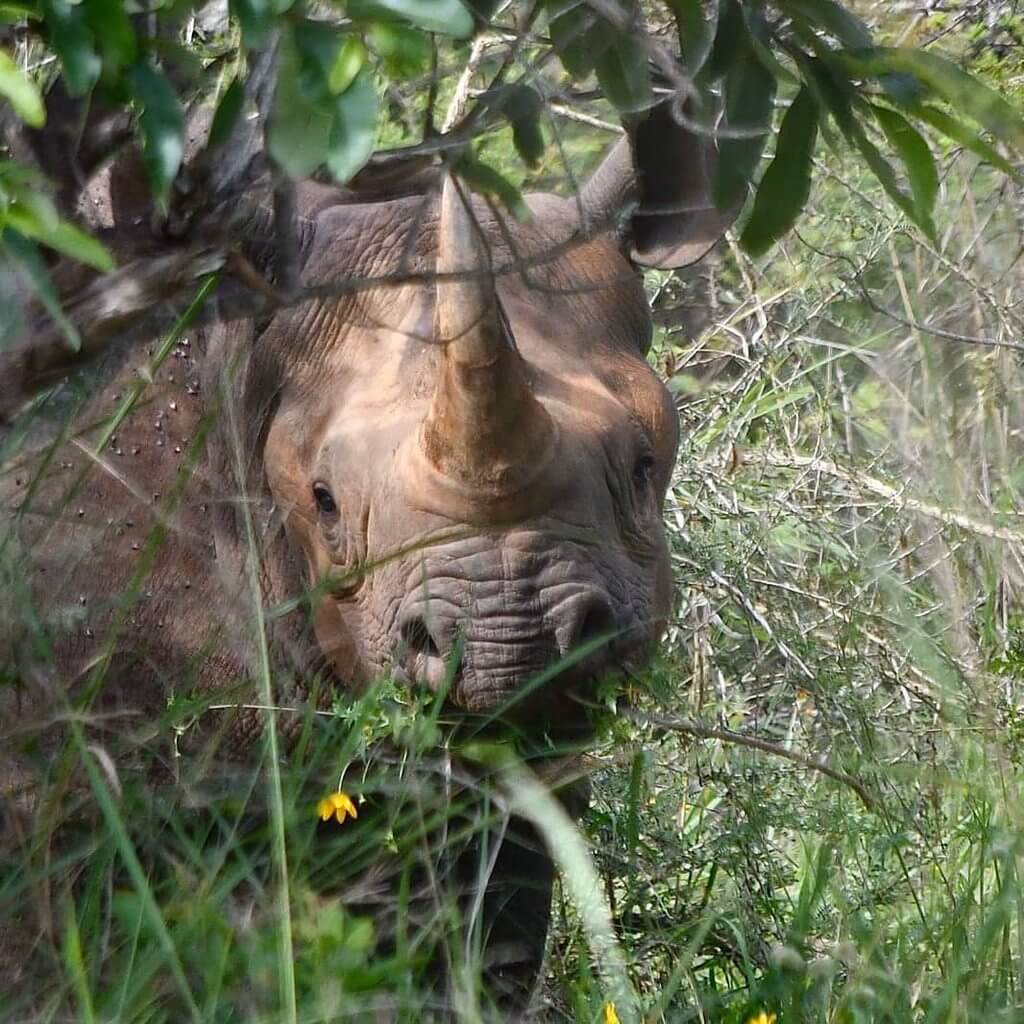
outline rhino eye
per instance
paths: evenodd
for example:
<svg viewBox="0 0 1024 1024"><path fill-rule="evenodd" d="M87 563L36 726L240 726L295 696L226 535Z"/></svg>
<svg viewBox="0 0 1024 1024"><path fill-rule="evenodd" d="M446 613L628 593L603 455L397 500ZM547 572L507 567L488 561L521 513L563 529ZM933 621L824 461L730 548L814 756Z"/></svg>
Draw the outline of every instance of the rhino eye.
<svg viewBox="0 0 1024 1024"><path fill-rule="evenodd" d="M645 453L639 456L634 466L633 475L634 486L638 491L642 491L650 486L653 480L655 465L655 460L653 455L649 453Z"/></svg>
<svg viewBox="0 0 1024 1024"><path fill-rule="evenodd" d="M330 515L337 513L338 509L334 498L329 489L323 483L315 483L312 489L315 502L321 514Z"/></svg>

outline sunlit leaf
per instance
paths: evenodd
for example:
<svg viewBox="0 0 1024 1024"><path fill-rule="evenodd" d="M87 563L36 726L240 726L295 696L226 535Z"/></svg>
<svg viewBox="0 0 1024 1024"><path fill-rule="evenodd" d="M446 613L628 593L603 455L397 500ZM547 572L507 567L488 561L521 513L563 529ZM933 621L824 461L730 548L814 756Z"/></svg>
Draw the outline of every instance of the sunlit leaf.
<svg viewBox="0 0 1024 1024"><path fill-rule="evenodd" d="M400 18L425 31L450 35L459 38L467 38L473 33L474 25L473 15L460 0L349 0L347 7L351 17L362 20L392 17Z"/></svg>
<svg viewBox="0 0 1024 1024"><path fill-rule="evenodd" d="M367 54L366 49L362 41L358 36L349 35L339 48L333 64L328 75L328 85L332 94L337 95L345 92L353 82L366 62Z"/></svg>
<svg viewBox="0 0 1024 1024"><path fill-rule="evenodd" d="M143 158L154 194L161 200L165 199L180 166L183 154L184 114L176 92L166 77L144 59L133 66L127 76L131 86L134 102L139 111L139 126L143 144Z"/></svg>
<svg viewBox="0 0 1024 1024"><path fill-rule="evenodd" d="M376 140L378 105L378 99L372 73L368 67L363 67L349 87L334 101L334 119L330 131L326 163L334 179L340 183L346 183L364 166L373 152Z"/></svg>
<svg viewBox="0 0 1024 1024"><path fill-rule="evenodd" d="M10 188L10 203L6 211L8 219L15 214L28 218L34 223L38 224L38 231L48 232L56 229L60 222L60 217L55 205L48 195L37 188L25 188L16 185ZM30 233L19 227L22 233Z"/></svg>
<svg viewBox="0 0 1024 1024"><path fill-rule="evenodd" d="M817 136L820 108L811 91L805 85L787 111L780 128L775 153L758 186L752 211L741 236L741 244L753 255L761 255L789 231L806 204L810 194L812 161Z"/></svg>
<svg viewBox="0 0 1024 1024"><path fill-rule="evenodd" d="M430 39L426 34L396 22L376 22L368 30L368 39L372 47L380 57L385 71L391 76L404 79L420 73L427 67L431 53Z"/></svg>
<svg viewBox="0 0 1024 1024"><path fill-rule="evenodd" d="M107 249L99 242L72 224L61 220L51 200L43 193L26 190L18 192L17 201L8 206L3 216L4 226L12 228L24 236L32 239L103 272L109 272L115 268L114 260Z"/></svg>
<svg viewBox="0 0 1024 1024"><path fill-rule="evenodd" d="M39 4L31 0L1 0L0 5L0 23L12 24L26 18L39 16Z"/></svg>
<svg viewBox="0 0 1024 1024"><path fill-rule="evenodd" d="M12 228L4 228L0 233L0 249L9 265L17 269L37 299L58 326L71 349L77 351L81 346L81 338L76 328L64 313L47 271L45 263L35 244Z"/></svg>
<svg viewBox="0 0 1024 1024"><path fill-rule="evenodd" d="M32 127L39 128L45 123L46 113L42 98L36 85L17 65L13 59L6 51L0 50L0 96L8 101L20 119Z"/></svg>
<svg viewBox="0 0 1024 1024"><path fill-rule="evenodd" d="M330 87L330 79L345 38L339 30L304 19L292 26L292 36L298 61L297 85L311 102L328 107L335 92Z"/></svg>

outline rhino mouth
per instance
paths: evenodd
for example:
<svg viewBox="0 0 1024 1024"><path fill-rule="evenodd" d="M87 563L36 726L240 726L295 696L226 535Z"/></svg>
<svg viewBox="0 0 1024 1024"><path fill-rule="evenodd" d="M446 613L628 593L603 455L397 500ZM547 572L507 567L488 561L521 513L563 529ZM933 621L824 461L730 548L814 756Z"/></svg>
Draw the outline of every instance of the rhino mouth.
<svg viewBox="0 0 1024 1024"><path fill-rule="evenodd" d="M443 700L445 716L455 720L510 724L520 732L578 736L590 733L600 684L626 677L644 656L647 645L639 630L611 632L606 629L585 639L579 647L564 654L535 644L457 641L446 657L419 627L400 644L393 662L393 678L410 689L430 692Z"/></svg>
<svg viewBox="0 0 1024 1024"><path fill-rule="evenodd" d="M400 682L438 694L455 713L504 719L531 733L563 726L576 730L584 727L602 681L646 662L653 643L654 625L644 580L631 576L629 564L574 536L567 538L557 523L548 529L519 529L496 535L480 534L430 550L419 562L402 568L404 597L389 609L383 634L389 637L389 659Z"/></svg>

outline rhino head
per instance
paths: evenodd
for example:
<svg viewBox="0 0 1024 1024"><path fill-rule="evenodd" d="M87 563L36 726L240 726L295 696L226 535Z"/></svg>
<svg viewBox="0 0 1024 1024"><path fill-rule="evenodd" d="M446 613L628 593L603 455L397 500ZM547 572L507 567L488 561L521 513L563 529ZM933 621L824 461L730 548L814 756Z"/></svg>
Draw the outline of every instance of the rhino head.
<svg viewBox="0 0 1024 1024"><path fill-rule="evenodd" d="M315 645L340 680L357 687L390 670L412 685L441 689L455 706L473 713L507 712L564 725L578 722L597 678L645 660L670 610L670 568L660 514L678 444L677 416L669 393L645 361L652 326L638 266L679 266L701 258L731 219L712 207L707 184L715 149L706 138L689 134L663 107L619 143L576 199L531 195L529 224L509 223L450 178L431 194L370 203L311 203L304 237L305 283L322 286L325 300L277 316L254 341L242 388L241 417L251 450L262 452L263 485L282 523L282 562L300 568L301 584L313 593Z"/></svg>

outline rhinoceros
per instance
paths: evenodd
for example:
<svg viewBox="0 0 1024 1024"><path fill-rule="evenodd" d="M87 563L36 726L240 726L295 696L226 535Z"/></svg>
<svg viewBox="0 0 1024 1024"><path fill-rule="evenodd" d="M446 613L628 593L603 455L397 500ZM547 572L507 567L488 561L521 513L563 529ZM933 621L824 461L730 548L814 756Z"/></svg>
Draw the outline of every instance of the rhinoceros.
<svg viewBox="0 0 1024 1024"><path fill-rule="evenodd" d="M597 680L646 660L669 614L672 581L660 514L679 439L672 396L644 359L653 332L639 267L682 267L708 252L730 221L708 199L715 152L711 140L688 132L664 105L631 129L573 198L530 194L528 221L513 223L451 177L375 200L310 182L299 188L302 285L318 296L261 321L233 321L181 338L165 353L129 346L60 436L12 459L3 476L5 598L0 659L17 685L0 695L4 723L45 713L54 700L103 675L98 702L156 714L174 692L227 692L224 732L234 749L244 749L264 728L251 681L269 672L278 705L307 700L312 678L329 681L317 691L358 690L389 671L407 685L442 690L450 706L475 714L505 713L526 730L579 726ZM539 891L518 918L535 974L547 924L551 870L531 861Z"/></svg>

